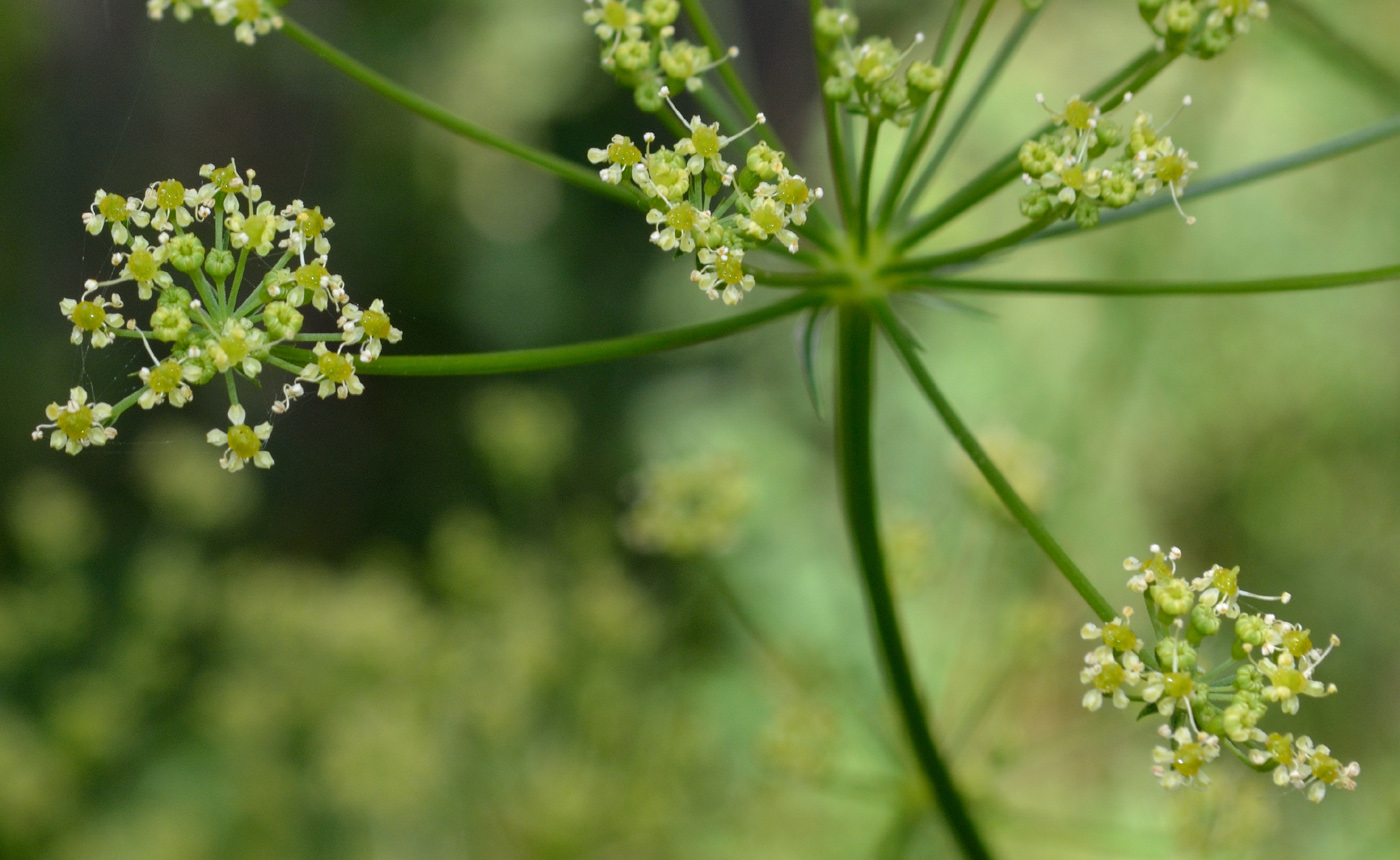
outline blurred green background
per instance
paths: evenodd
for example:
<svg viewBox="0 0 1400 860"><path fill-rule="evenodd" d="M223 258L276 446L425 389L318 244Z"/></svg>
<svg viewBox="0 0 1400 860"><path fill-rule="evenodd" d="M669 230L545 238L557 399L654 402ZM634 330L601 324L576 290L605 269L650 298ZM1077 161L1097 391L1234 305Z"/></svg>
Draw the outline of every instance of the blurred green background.
<svg viewBox="0 0 1400 860"><path fill-rule="evenodd" d="M139 1L0 0L0 290L8 319L0 354L0 857L171 860L230 858L922 858L951 856L887 709L835 500L829 425L806 402L788 323L665 357L501 380L372 380L351 402L303 402L277 424L271 472L223 474L202 434L221 419L216 397L123 418L117 442L70 460L27 438L46 404L80 382L109 402L127 392L139 358L126 342L99 354L73 349L56 303L105 267L109 249L78 222L97 186L126 193L231 157L256 169L269 200L301 197L336 217L334 265L356 295L383 296L410 352L486 350L602 337L722 315L648 242L642 220L457 140L356 88L282 37L247 48L210 23L149 23ZM1317 294L1229 299L970 298L983 313L907 303L937 377L1111 601L1127 603L1120 560L1154 541L1181 545L1187 571L1240 563L1253 591L1294 593L1289 616L1345 642L1323 671L1343 689L1286 724L1363 763L1359 791L1314 805L1225 760L1210 791L1163 794L1148 773L1155 735L1126 715L1080 709L1078 627L1091 616L985 492L886 354L877 435L889 541L905 618L939 736L1004 858L1400 857L1400 669L1393 640L1400 597L1400 302L1393 285ZM480 122L581 160L588 146L653 128L600 71L579 0L298 0L288 11L354 55ZM1196 204L1194 229L1168 211L1125 227L1040 244L987 270L1019 276L1247 277L1393 264L1400 241L1400 146L1393 142L1295 176ZM1400 110L1400 92L1336 65L1279 15L1214 62L1181 62L1138 102L1163 117L1189 91L1196 102L1172 127L1207 176L1319 141ZM1073 96L1147 43L1130 1L1054 0L944 176L953 183L1043 120L1032 95ZM819 164L801 0L713 3L779 130ZM1392 0L1354 0L1321 14L1376 57L1394 58L1400 10ZM857 2L869 32L936 28L943 2ZM958 221L945 244L1002 232L1019 221L1010 195ZM999 36L1019 4L1005 2L991 25Z"/></svg>

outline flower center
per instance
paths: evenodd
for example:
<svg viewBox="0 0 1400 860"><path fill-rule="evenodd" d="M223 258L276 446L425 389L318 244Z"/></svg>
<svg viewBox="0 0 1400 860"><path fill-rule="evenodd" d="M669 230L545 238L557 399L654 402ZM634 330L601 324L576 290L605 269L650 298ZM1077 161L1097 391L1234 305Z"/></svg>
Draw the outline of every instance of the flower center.
<svg viewBox="0 0 1400 860"><path fill-rule="evenodd" d="M328 352L319 357L317 364L322 374L331 381L338 384L348 381L353 374L353 365L350 360L338 353Z"/></svg>
<svg viewBox="0 0 1400 860"><path fill-rule="evenodd" d="M1103 637L1104 643L1116 650L1125 652L1133 649L1137 644L1137 638L1133 632L1125 626L1117 623L1110 623L1104 628Z"/></svg>
<svg viewBox="0 0 1400 860"><path fill-rule="evenodd" d="M219 345L227 357L229 362L235 364L243 361L249 355L249 348L245 338L240 333L225 335L220 339Z"/></svg>
<svg viewBox="0 0 1400 860"><path fill-rule="evenodd" d="M66 408L60 413L55 422L60 430L70 439L74 441L81 441L85 439L93 426L92 410L86 405L82 405L75 411L70 411Z"/></svg>
<svg viewBox="0 0 1400 860"><path fill-rule="evenodd" d="M183 378L182 369L179 364L171 360L167 360L160 363L150 374L148 384L152 391L164 395L168 394L176 390Z"/></svg>
<svg viewBox="0 0 1400 860"><path fill-rule="evenodd" d="M118 222L126 220L129 215L126 200L118 194L108 194L98 203L98 210L107 220Z"/></svg>
<svg viewBox="0 0 1400 860"><path fill-rule="evenodd" d="M268 217L263 216L253 216L245 220L244 231L249 237L250 243L254 245L262 244L268 227L270 226Z"/></svg>
<svg viewBox="0 0 1400 860"><path fill-rule="evenodd" d="M688 232L694 228L697 216L697 210L688 202L682 202L670 210L665 217L667 225L681 232Z"/></svg>
<svg viewBox="0 0 1400 860"><path fill-rule="evenodd" d="M258 18L261 11L261 0L235 0L234 7L235 13L240 21L254 21Z"/></svg>
<svg viewBox="0 0 1400 860"><path fill-rule="evenodd" d="M1184 776L1190 777L1195 775L1206 762L1206 754L1204 749L1199 743L1186 743L1177 749L1173 763L1173 767Z"/></svg>
<svg viewBox="0 0 1400 860"><path fill-rule="evenodd" d="M297 226L300 232L307 238L315 238L324 230L324 218L320 213L313 210L299 212L296 218Z"/></svg>
<svg viewBox="0 0 1400 860"><path fill-rule="evenodd" d="M1291 668L1281 668L1270 677L1275 686L1285 689L1294 694L1302 693L1307 680L1299 670Z"/></svg>
<svg viewBox="0 0 1400 860"><path fill-rule="evenodd" d="M1174 183L1184 178L1186 165L1184 159L1176 155L1168 155L1158 159L1156 167L1156 175L1162 181L1168 183Z"/></svg>
<svg viewBox="0 0 1400 860"><path fill-rule="evenodd" d="M603 11L603 22L617 31L623 29L628 25L628 8L625 3L618 0L610 0L605 5Z"/></svg>
<svg viewBox="0 0 1400 860"><path fill-rule="evenodd" d="M1322 782L1331 783L1335 781L1340 774L1341 766L1339 760L1328 755L1314 755L1312 763L1313 775Z"/></svg>
<svg viewBox="0 0 1400 860"><path fill-rule="evenodd" d="M1065 111L1065 122L1071 127L1080 131L1087 131L1091 126L1093 115L1093 108L1091 104L1080 99L1073 99L1067 105Z"/></svg>
<svg viewBox="0 0 1400 860"><path fill-rule="evenodd" d="M246 460L250 460L261 450L261 442L253 429L246 425L241 424L230 427L227 436L228 448L236 455Z"/></svg>
<svg viewBox="0 0 1400 860"><path fill-rule="evenodd" d="M155 277L158 271L158 266L153 254L147 249L142 248L131 252L128 261L128 268L132 276L138 281L149 282Z"/></svg>
<svg viewBox="0 0 1400 860"><path fill-rule="evenodd" d="M387 339L392 331L389 316L377 310L369 309L364 312L360 321L361 326L368 337L379 339Z"/></svg>
<svg viewBox="0 0 1400 860"><path fill-rule="evenodd" d="M736 285L741 283L744 277L742 263L733 256L725 256L716 261L716 273L721 281L729 285Z"/></svg>
<svg viewBox="0 0 1400 860"><path fill-rule="evenodd" d="M1312 643L1308 631L1296 630L1283 634L1282 639L1282 645L1295 657L1301 657L1312 650Z"/></svg>
<svg viewBox="0 0 1400 860"><path fill-rule="evenodd" d="M781 218L771 206L753 210L751 217L752 222L766 233L772 234L778 232L783 226Z"/></svg>
<svg viewBox="0 0 1400 860"><path fill-rule="evenodd" d="M308 290L313 290L319 287L323 278L328 276L328 271L318 260L299 267L294 274L297 284Z"/></svg>
<svg viewBox="0 0 1400 860"><path fill-rule="evenodd" d="M698 155L708 159L719 156L720 142L718 134L714 128L707 126L701 126L692 132L692 142Z"/></svg>
<svg viewBox="0 0 1400 860"><path fill-rule="evenodd" d="M105 321L106 315L102 307L91 301L84 301L77 304L74 308L71 318L75 326L90 332L95 332L101 329Z"/></svg>
<svg viewBox="0 0 1400 860"><path fill-rule="evenodd" d="M1114 691L1122 684L1124 677L1124 670L1118 663L1107 663L1100 666L1100 671L1094 678L1094 686L1099 690L1106 693Z"/></svg>
<svg viewBox="0 0 1400 860"><path fill-rule="evenodd" d="M1183 672L1172 672L1164 674L1164 691L1173 698L1185 698L1192 690L1192 680L1190 674Z"/></svg>
<svg viewBox="0 0 1400 860"><path fill-rule="evenodd" d="M797 177L781 180L778 186L777 196L784 203L790 206L800 205L808 201L809 195L809 190L804 180Z"/></svg>
<svg viewBox="0 0 1400 860"><path fill-rule="evenodd" d="M157 204L161 207L167 209L173 209L183 204L185 188L179 181L171 179L161 182L157 191Z"/></svg>

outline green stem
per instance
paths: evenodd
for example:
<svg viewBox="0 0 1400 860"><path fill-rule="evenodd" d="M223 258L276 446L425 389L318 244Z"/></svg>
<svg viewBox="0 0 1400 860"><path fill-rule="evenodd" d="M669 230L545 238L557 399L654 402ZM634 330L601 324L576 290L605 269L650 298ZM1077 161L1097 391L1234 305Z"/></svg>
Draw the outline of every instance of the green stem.
<svg viewBox="0 0 1400 860"><path fill-rule="evenodd" d="M1304 168L1352 153L1400 135L1400 114L1296 152L1189 185L1182 199L1192 202L1239 187ZM1132 220L1173 205L1169 194L1146 199L1119 210L1102 210L1099 227L1105 227ZM1076 225L1068 223L1052 227L1033 241L1082 232Z"/></svg>
<svg viewBox="0 0 1400 860"><path fill-rule="evenodd" d="M823 98L823 108L831 163L839 207L847 231L854 231L858 222L855 209L854 193L851 184L845 141L838 115L840 108L827 99Z"/></svg>
<svg viewBox="0 0 1400 860"><path fill-rule="evenodd" d="M526 372L597 363L669 350L716 340L823 303L827 298L818 292L806 292L759 309L708 323L657 332L566 346L453 355L385 356L367 364L357 362L358 372L364 374L400 376L466 376ZM290 362L305 364L314 360L308 351L279 345L273 353Z"/></svg>
<svg viewBox="0 0 1400 860"><path fill-rule="evenodd" d="M942 65L950 49L967 0L954 0L950 7L948 14L933 53L933 64L937 66Z"/></svg>
<svg viewBox="0 0 1400 860"><path fill-rule="evenodd" d="M947 199L934 210L913 223L907 233L893 245L893 251L906 251L935 231L1005 186L1021 175L1018 145ZM1121 103L1125 92L1135 92L1163 70L1179 55L1175 53L1160 53L1153 47L1144 51L1086 95L1087 101L1102 102L1102 110L1109 110ZM1028 139L1033 139L1053 129L1055 123L1047 123L1030 135Z"/></svg>
<svg viewBox="0 0 1400 860"><path fill-rule="evenodd" d="M316 334L302 334L300 333L293 336L293 340L297 342L326 342L343 340L343 334L338 333Z"/></svg>
<svg viewBox="0 0 1400 860"><path fill-rule="evenodd" d="M762 286L777 287L834 287L850 285L850 276L844 272L828 271L806 272L776 272L761 270L746 266L746 271L753 275L757 283Z"/></svg>
<svg viewBox="0 0 1400 860"><path fill-rule="evenodd" d="M1086 280L1042 281L961 279L920 276L910 279L908 283L928 287L969 291L1082 295L1139 296L1237 294L1277 293L1329 289L1400 280L1400 264L1371 269L1280 278L1213 281L1092 281Z"/></svg>
<svg viewBox="0 0 1400 860"><path fill-rule="evenodd" d="M549 153L514 141L485 129L451 112L379 74L305 29L282 13L284 18L283 33L352 79L405 108L455 134L500 151L553 174L582 189L634 206L642 204L639 198L631 189L606 183L593 171Z"/></svg>
<svg viewBox="0 0 1400 860"><path fill-rule="evenodd" d="M1400 103L1400 75L1377 60L1368 52L1345 36L1308 6L1296 0L1272 0L1270 5L1273 18L1298 37L1301 44L1344 70L1375 93L1392 104Z"/></svg>
<svg viewBox="0 0 1400 860"><path fill-rule="evenodd" d="M846 517L861 574L883 665L915 756L937 804L963 854L970 860L987 860L991 857L934 741L905 646L881 548L871 442L871 418L873 394L873 350L871 318L865 308L847 304L839 313L839 343L837 441Z"/></svg>
<svg viewBox="0 0 1400 860"><path fill-rule="evenodd" d="M976 261L999 251L1019 245L1046 229L1058 217L1052 213L1037 220L1029 222L999 237L976 244L933 255L903 259L882 269L882 274L891 274L905 272L921 272Z"/></svg>
<svg viewBox="0 0 1400 860"><path fill-rule="evenodd" d="M903 150L902 155L892 173L883 193L878 223L882 228L888 225L904 190L905 184L932 137L974 46L998 0L984 0L967 33L947 77L944 87L938 96L935 105L915 135L915 143Z"/></svg>
<svg viewBox="0 0 1400 860"><path fill-rule="evenodd" d="M1112 607L1021 498L992 460L937 386L918 355L918 347L896 317L886 301L880 300L871 307L887 336L906 367L952 434L1010 513L1056 566L1093 611L1106 623L1116 617Z"/></svg>
<svg viewBox="0 0 1400 860"><path fill-rule="evenodd" d="M251 248L245 245L240 254L229 295L225 302L225 313L227 308L236 306L244 275L247 261Z"/></svg>
<svg viewBox="0 0 1400 860"><path fill-rule="evenodd" d="M976 88L955 119L932 156L918 176L905 193L898 211L901 215L907 215L917 203L960 138L981 106L1043 9L1043 5L1035 9L1024 11L1003 41L981 78Z"/></svg>
<svg viewBox="0 0 1400 860"><path fill-rule="evenodd" d="M870 198L871 186L880 133L883 122L878 119L870 119L867 126L859 180L859 207L858 216L855 225L858 252L864 254L867 248L870 229Z"/></svg>
<svg viewBox="0 0 1400 860"><path fill-rule="evenodd" d="M695 29L697 35L716 59L726 56L729 49L720 39L718 33L699 0L681 0L681 4ZM718 67L717 72L748 123L756 120L758 113L757 106L738 74L732 58ZM760 137L775 149L785 150L770 125L765 124L758 126Z"/></svg>
<svg viewBox="0 0 1400 860"><path fill-rule="evenodd" d="M236 383L232 370L223 372L227 383L228 392L231 405L236 405L239 403L237 394Z"/></svg>
<svg viewBox="0 0 1400 860"><path fill-rule="evenodd" d="M143 385L139 388L128 395L117 403L113 405L111 414L106 422L106 426L112 426L123 413L138 402L141 395L147 390L148 386Z"/></svg>

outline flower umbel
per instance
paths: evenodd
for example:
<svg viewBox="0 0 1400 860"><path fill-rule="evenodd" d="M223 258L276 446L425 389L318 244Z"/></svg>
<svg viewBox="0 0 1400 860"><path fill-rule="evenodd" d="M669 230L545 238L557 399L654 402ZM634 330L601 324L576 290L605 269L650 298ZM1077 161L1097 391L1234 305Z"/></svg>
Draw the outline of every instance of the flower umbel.
<svg viewBox="0 0 1400 860"><path fill-rule="evenodd" d="M273 30L282 28L284 21L271 0L147 0L147 15L154 20L163 20L166 11L171 10L176 21L185 22L191 19L196 10L208 11L213 21L221 27L235 22L235 37L239 42L249 45L255 45L257 37L267 35Z"/></svg>
<svg viewBox="0 0 1400 860"><path fill-rule="evenodd" d="M1143 704L1142 717L1154 712L1166 720L1157 731L1168 743L1154 748L1152 772L1166 790L1209 783L1207 768L1224 749L1258 769L1272 764L1274 783L1299 789L1312 801L1320 802L1329 786L1353 791L1360 768L1355 762L1343 766L1325 746L1314 746L1310 738L1267 733L1258 726L1275 702L1286 716L1298 713L1301 697L1323 697L1337 692L1336 686L1313 679L1314 671L1341 641L1333 635L1325 649L1315 648L1308 630L1270 614L1257 615L1243 611L1240 600L1289 602L1287 593L1279 597L1257 595L1239 589L1239 569L1215 565L1191 581L1175 575L1181 550L1151 546L1148 561L1128 557L1123 566L1133 574L1127 586L1144 597L1154 643L1139 657L1145 643L1131 628L1132 610L1128 608L1106 625L1086 624L1081 630L1081 638L1103 642L1087 654L1079 679L1091 687L1081 702L1087 710L1097 711L1108 697L1121 709L1135 701ZM1229 652L1211 668L1202 654L1205 643L1222 630L1222 618L1235 618Z"/></svg>
<svg viewBox="0 0 1400 860"><path fill-rule="evenodd" d="M92 236L109 232L118 249L110 261L115 275L107 281L88 280L79 296L61 301L60 310L72 324L71 341L102 349L119 337L140 339L150 362L137 373L141 386L114 405L89 403L86 389L74 388L66 405L51 404L33 438L41 440L48 429L52 446L72 454L115 437L114 422L134 404L148 411L166 402L179 409L193 398L193 389L223 375L230 397L230 429L210 431L228 449L220 463L233 472L247 462L266 469L273 459L261 448L272 428L266 423L248 429L237 395L237 378L259 382L269 365L320 383L321 396L358 394L363 390L352 358L341 353L345 346L358 345L361 364L377 360L385 343L398 343L403 333L392 325L380 299L363 308L351 302L342 278L327 269L333 220L298 200L281 209L263 199L253 170L241 171L232 162L221 168L209 163L201 168L202 184L188 187L174 178L151 184L142 195L126 197L100 189L82 222ZM139 325L145 313L123 316L123 299L113 288L133 282L141 300L154 300L146 328ZM337 314L334 327L323 334L302 333L305 306ZM284 414L303 389L296 381L283 386L284 397L271 405L273 414ZM315 363L302 365L304 353L276 354L295 343L315 341ZM260 260L261 280L246 277L250 260ZM187 17L194 4L175 4L175 15ZM201 239L194 230L212 226L212 236ZM327 341L341 344L335 352L326 348ZM307 261L308 249L320 255ZM220 3L201 5L216 11Z"/></svg>

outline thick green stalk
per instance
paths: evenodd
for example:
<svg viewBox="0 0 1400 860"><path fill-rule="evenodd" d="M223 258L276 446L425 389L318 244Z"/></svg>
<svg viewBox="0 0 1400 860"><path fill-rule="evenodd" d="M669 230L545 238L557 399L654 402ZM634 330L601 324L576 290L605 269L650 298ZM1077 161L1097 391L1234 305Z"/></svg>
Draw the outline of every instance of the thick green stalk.
<svg viewBox="0 0 1400 860"><path fill-rule="evenodd" d="M500 374L542 370L597 363L669 350L716 340L820 304L827 299L821 293L807 292L756 310L708 323L656 332L566 346L451 355L383 356L369 364L357 363L357 371L363 374L401 376L462 376ZM274 348L273 354L291 362L305 364L314 360L311 352L284 346Z"/></svg>
<svg viewBox="0 0 1400 860"><path fill-rule="evenodd" d="M875 161L877 153L880 133L883 122L877 119L873 119L868 122L859 180L859 188L858 217L855 225L856 243L859 253L864 254L867 248L870 229L870 200Z"/></svg>
<svg viewBox="0 0 1400 860"><path fill-rule="evenodd" d="M918 346L896 317L886 301L880 300L873 305L873 311L902 361L952 434L1010 513L1056 566L1093 611L1104 621L1112 620L1115 614L1110 604L1075 563L1016 492L942 393L918 356Z"/></svg>
<svg viewBox="0 0 1400 860"><path fill-rule="evenodd" d="M284 14L282 32L351 78L401 106L455 134L500 151L553 174L582 189L634 206L643 205L640 196L631 189L606 183L592 170L549 153L511 140L468 121L379 74L305 29Z"/></svg>
<svg viewBox="0 0 1400 860"><path fill-rule="evenodd" d="M953 0L934 50L932 62L936 65L942 65L950 49L967 0Z"/></svg>
<svg viewBox="0 0 1400 860"><path fill-rule="evenodd" d="M897 252L907 250L941 227L1016 179L1021 175L1018 145L947 199L934 210L913 223L910 228L892 247ZM1165 68L1179 55L1172 53L1162 53L1153 47L1144 51L1086 95L1086 99L1092 102L1102 102L1102 110L1109 110L1121 103L1125 93L1137 91ZM1054 123L1047 123L1028 137L1032 139L1053 129Z"/></svg>
<svg viewBox="0 0 1400 860"><path fill-rule="evenodd" d="M955 119L932 156L904 194L903 201L898 210L901 216L906 216L917 203L968 126L1044 8L1040 6L1035 9L1024 11L1001 44L974 91Z"/></svg>
<svg viewBox="0 0 1400 860"><path fill-rule="evenodd" d="M939 94L933 108L916 133L913 145L904 148L901 156L889 179L882 198L878 223L882 228L889 223L909 177L932 137L974 46L998 0L983 0L947 76L944 88Z"/></svg>
<svg viewBox="0 0 1400 860"><path fill-rule="evenodd" d="M1195 182L1188 186L1182 200L1191 202L1352 153L1378 143L1400 136L1400 114L1319 144L1213 178ZM1174 205L1170 195L1160 195L1140 201L1120 210L1102 209L1099 226L1103 227L1126 222ZM1082 232L1077 225L1067 222L1053 227L1028 241L1033 241Z"/></svg>
<svg viewBox="0 0 1400 860"><path fill-rule="evenodd" d="M962 291L1085 295L1136 296L1248 294L1294 292L1337 288L1400 280L1400 264L1371 269L1280 278L1210 281L1114 281L1068 280L1062 281L994 280L943 278L932 276L915 276L906 282L912 285Z"/></svg>
<svg viewBox="0 0 1400 860"><path fill-rule="evenodd" d="M839 312L837 443L846 516L873 623L881 659L913 751L938 806L962 852L970 860L989 860L989 853L933 739L904 642L881 547L871 441L871 419L873 395L873 362L872 321L865 307L846 305Z"/></svg>

